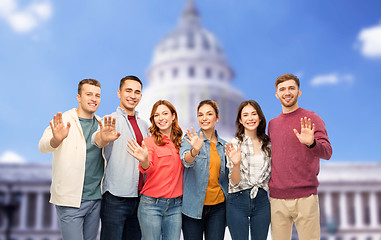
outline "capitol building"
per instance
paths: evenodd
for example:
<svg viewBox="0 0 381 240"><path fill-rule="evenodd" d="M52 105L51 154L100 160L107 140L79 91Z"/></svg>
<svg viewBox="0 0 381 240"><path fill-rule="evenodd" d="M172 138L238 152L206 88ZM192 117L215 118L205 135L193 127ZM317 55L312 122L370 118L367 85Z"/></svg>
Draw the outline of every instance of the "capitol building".
<svg viewBox="0 0 381 240"><path fill-rule="evenodd" d="M159 42L154 51L152 59L147 72L147 81L143 89L143 97L138 107L141 111L140 117L148 121L153 103L160 99L165 99L173 103L178 112L180 125L184 130L191 127L198 129L197 116L196 112L198 103L205 99L212 99L218 101L220 108L220 120L217 125L220 136L228 140L233 137L235 130L235 116L239 103L245 99L241 92L233 87L231 82L234 78L234 72L230 65L218 40L213 34L202 26L200 15L195 5L194 1L188 0L176 26L170 33ZM321 239L328 240L381 240L381 163L339 163L331 161L322 161L319 177L320 185L318 190L320 205ZM0 240L61 240L55 208L49 201L50 196L51 168L51 163L26 163L22 164L0 163ZM298 239L294 228L293 239ZM227 233L226 239L230 239Z"/></svg>
<svg viewBox="0 0 381 240"><path fill-rule="evenodd" d="M239 104L243 101L243 97L241 93L231 85L234 73L229 64L222 48L215 36L201 25L200 17L197 9L192 1L187 1L185 8L180 17L177 27L157 45L153 55L152 62L147 73L148 85L143 87L143 97L136 110L143 109L139 112L139 116L149 122L149 114L154 103L158 100L162 99L170 101L175 107L178 113L180 127L185 131L188 128L192 127L197 130L199 127L197 119L197 107L200 101L207 99L215 100L219 103L220 115L220 119L216 126L219 136L225 139L232 139L235 132L235 117Z"/></svg>

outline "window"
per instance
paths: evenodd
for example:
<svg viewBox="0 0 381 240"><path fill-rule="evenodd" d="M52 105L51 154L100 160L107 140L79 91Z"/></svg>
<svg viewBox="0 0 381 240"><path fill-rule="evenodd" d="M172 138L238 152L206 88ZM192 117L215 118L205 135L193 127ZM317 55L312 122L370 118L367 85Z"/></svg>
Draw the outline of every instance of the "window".
<svg viewBox="0 0 381 240"><path fill-rule="evenodd" d="M37 196L36 194L37 193L31 193L27 194L29 198L28 199L28 203L27 210L28 208L27 217L27 222L26 220L27 227L31 228L35 227L36 221L35 217L36 217Z"/></svg>
<svg viewBox="0 0 381 240"><path fill-rule="evenodd" d="M206 78L211 78L211 73L212 73L210 68L206 68L205 73Z"/></svg>
<svg viewBox="0 0 381 240"><path fill-rule="evenodd" d="M223 72L219 72L219 76L218 74L220 80L223 80L224 78L225 77Z"/></svg>
<svg viewBox="0 0 381 240"><path fill-rule="evenodd" d="M177 68L173 68L172 73L173 78L177 78L178 74L178 69Z"/></svg>
<svg viewBox="0 0 381 240"><path fill-rule="evenodd" d="M194 34L192 33L188 33L187 38L187 48L192 49L195 47Z"/></svg>
<svg viewBox="0 0 381 240"><path fill-rule="evenodd" d="M192 79L195 75L195 71L194 67L190 67L188 71L189 78L190 76Z"/></svg>
<svg viewBox="0 0 381 240"><path fill-rule="evenodd" d="M209 50L210 49L210 45L208 40L206 36L202 36L202 45L205 50Z"/></svg>

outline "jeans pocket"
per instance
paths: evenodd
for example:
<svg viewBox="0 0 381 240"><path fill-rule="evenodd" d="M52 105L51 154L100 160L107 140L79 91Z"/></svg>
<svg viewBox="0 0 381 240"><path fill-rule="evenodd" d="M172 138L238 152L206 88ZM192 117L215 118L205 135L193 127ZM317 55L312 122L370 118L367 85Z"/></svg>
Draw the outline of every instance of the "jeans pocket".
<svg viewBox="0 0 381 240"><path fill-rule="evenodd" d="M156 204L156 199L154 198L143 195L141 195L140 204L145 205L152 205Z"/></svg>
<svg viewBox="0 0 381 240"><path fill-rule="evenodd" d="M115 196L108 192L106 192L102 197L103 201L107 203L108 204L121 204L125 202L126 201L123 197L119 197Z"/></svg>
<svg viewBox="0 0 381 240"><path fill-rule="evenodd" d="M232 201L235 201L241 198L243 194L243 192L241 191L233 193L229 193L227 197L227 201L228 203Z"/></svg>

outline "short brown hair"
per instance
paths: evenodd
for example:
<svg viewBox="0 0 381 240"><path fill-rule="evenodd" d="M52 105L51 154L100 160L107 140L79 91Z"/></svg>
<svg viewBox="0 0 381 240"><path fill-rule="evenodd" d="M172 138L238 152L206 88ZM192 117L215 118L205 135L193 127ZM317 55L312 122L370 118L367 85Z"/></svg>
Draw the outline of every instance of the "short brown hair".
<svg viewBox="0 0 381 240"><path fill-rule="evenodd" d="M125 81L130 80L136 81L140 83L141 87L141 89L143 89L143 85L141 80L137 77L132 75L128 75L130 76L127 76L121 79L120 82L120 90L122 90L122 87Z"/></svg>
<svg viewBox="0 0 381 240"><path fill-rule="evenodd" d="M78 85L78 93L80 96L82 88L82 87L84 84L88 84L96 86L100 88L101 88L101 85L97 80L93 79L84 79L80 81Z"/></svg>
<svg viewBox="0 0 381 240"><path fill-rule="evenodd" d="M297 76L296 76L292 74L283 74L277 78L275 83L275 87L276 89L278 85L283 82L290 80L294 80L296 83L299 89L300 87L300 82Z"/></svg>

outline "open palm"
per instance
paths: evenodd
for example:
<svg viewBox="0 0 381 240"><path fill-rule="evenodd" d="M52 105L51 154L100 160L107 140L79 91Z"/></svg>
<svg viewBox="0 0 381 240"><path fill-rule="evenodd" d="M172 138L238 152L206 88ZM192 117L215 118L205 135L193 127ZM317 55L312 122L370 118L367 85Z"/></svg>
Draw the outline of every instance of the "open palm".
<svg viewBox="0 0 381 240"><path fill-rule="evenodd" d="M71 125L69 121L66 125L63 123L62 114L61 112L58 112L56 116L55 114L52 121L50 121L50 125L52 130L53 137L56 141L61 142L68 136Z"/></svg>
<svg viewBox="0 0 381 240"><path fill-rule="evenodd" d="M192 130L191 132L188 128L186 134L188 136L189 140L186 138L185 139L192 147L196 152L199 152L201 149L203 145L204 141L203 136L203 132L201 131L199 136L193 128L191 128Z"/></svg>
<svg viewBox="0 0 381 240"><path fill-rule="evenodd" d="M148 150L143 140L142 142L142 146L138 146L140 145L133 139L132 139L127 142L127 146L130 148L126 151L130 154L140 162L142 162L147 161L148 157Z"/></svg>
<svg viewBox="0 0 381 240"><path fill-rule="evenodd" d="M293 130L296 136L300 142L301 143L306 145L309 146L313 144L314 140L315 124L311 123L311 119L306 117L302 118L301 119L301 129L300 133L295 129Z"/></svg>
<svg viewBox="0 0 381 240"><path fill-rule="evenodd" d="M100 137L103 142L110 142L114 141L120 137L120 132L116 132L116 128L115 127L116 123L116 119L111 117L112 116L108 116L104 117L104 124L103 126L101 121L99 121L100 131Z"/></svg>
<svg viewBox="0 0 381 240"><path fill-rule="evenodd" d="M241 160L241 151L239 145L237 149L235 149L232 143L227 143L225 146L225 151L229 158L232 162L235 165L240 164Z"/></svg>

